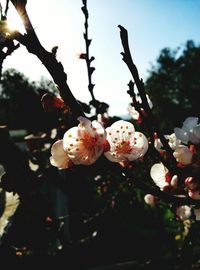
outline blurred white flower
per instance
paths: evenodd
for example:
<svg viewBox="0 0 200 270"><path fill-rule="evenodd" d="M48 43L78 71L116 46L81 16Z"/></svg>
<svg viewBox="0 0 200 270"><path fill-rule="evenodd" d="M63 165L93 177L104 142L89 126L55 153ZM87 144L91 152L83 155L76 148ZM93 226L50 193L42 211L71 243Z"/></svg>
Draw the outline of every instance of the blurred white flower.
<svg viewBox="0 0 200 270"><path fill-rule="evenodd" d="M186 144L189 142L196 144L199 144L200 142L200 125L197 124L199 119L197 118L199 117L188 117L183 123L183 124L182 128L175 128L174 131L176 135L176 137L182 141L182 142Z"/></svg>
<svg viewBox="0 0 200 270"><path fill-rule="evenodd" d="M185 180L185 186L189 189L193 191L196 191L199 187L198 183L197 182L193 177L187 177Z"/></svg>
<svg viewBox="0 0 200 270"><path fill-rule="evenodd" d="M195 200L199 200L200 198L200 190L188 190L188 196Z"/></svg>
<svg viewBox="0 0 200 270"><path fill-rule="evenodd" d="M159 152L162 151L163 144L162 143L160 139L159 139L157 134L155 132L154 137L154 145L155 149Z"/></svg>
<svg viewBox="0 0 200 270"><path fill-rule="evenodd" d="M51 165L52 165L59 168L60 169L64 169L68 168L72 166L72 162L69 157L67 151L66 152L63 148L63 140L58 140L60 141L55 142L52 147L51 150L51 154L50 161Z"/></svg>
<svg viewBox="0 0 200 270"><path fill-rule="evenodd" d="M198 222L200 219L200 208L196 208L198 209L194 209L194 212L195 218Z"/></svg>
<svg viewBox="0 0 200 270"><path fill-rule="evenodd" d="M15 194L15 195L11 192L5 192L5 202L4 209L2 214L0 217L0 238L5 233L8 226L11 221L11 219L15 212L19 204L19 198L18 194ZM4 193L4 191L2 190L0 190L0 195ZM1 200L4 198L4 197L0 196ZM0 203L2 204L2 200Z"/></svg>
<svg viewBox="0 0 200 270"><path fill-rule="evenodd" d="M176 161L184 165L188 165L192 163L192 160L193 154L189 149L187 146L183 145L179 145L179 147L178 145L173 153L173 155L176 159Z"/></svg>
<svg viewBox="0 0 200 270"><path fill-rule="evenodd" d="M148 149L148 141L144 134L139 132L135 132L135 129L133 125L129 122L121 120L119 120L106 129L107 135L107 140L110 146L110 150L104 153L107 159L108 159L113 162L121 162L132 161L144 156Z"/></svg>
<svg viewBox="0 0 200 270"><path fill-rule="evenodd" d="M90 120L84 117L79 117L80 124L76 127L69 129L64 135L63 139L63 143L64 151L66 151L69 157L74 164L79 164L88 165L92 164L99 158L102 153L104 149L104 144L106 137L105 130L99 122L95 120L91 122Z"/></svg>
<svg viewBox="0 0 200 270"><path fill-rule="evenodd" d="M173 176L170 183L173 188L176 188L177 186L178 180L178 176L177 175L173 175Z"/></svg>
<svg viewBox="0 0 200 270"><path fill-rule="evenodd" d="M176 211L176 215L180 218L179 219L183 221L188 219L189 217L190 219L191 213L191 207L190 207L187 205L184 205L177 207Z"/></svg>

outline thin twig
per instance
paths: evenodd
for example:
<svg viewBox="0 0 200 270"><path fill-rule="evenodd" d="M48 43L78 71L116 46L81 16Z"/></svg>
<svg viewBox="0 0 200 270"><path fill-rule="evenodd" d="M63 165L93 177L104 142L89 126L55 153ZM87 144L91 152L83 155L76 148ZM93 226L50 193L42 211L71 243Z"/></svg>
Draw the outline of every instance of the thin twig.
<svg viewBox="0 0 200 270"><path fill-rule="evenodd" d="M85 19L85 24L84 22L85 29L85 33L83 34L85 42L86 50L85 58L87 67L88 79L88 88L91 95L93 101L96 101L93 90L95 85L92 82L92 75L95 69L94 67L91 67L91 62L95 59L94 56L90 57L89 50L90 45L92 40L88 38L88 21L89 15L87 7L87 0L83 0L83 4L82 11L84 13Z"/></svg>

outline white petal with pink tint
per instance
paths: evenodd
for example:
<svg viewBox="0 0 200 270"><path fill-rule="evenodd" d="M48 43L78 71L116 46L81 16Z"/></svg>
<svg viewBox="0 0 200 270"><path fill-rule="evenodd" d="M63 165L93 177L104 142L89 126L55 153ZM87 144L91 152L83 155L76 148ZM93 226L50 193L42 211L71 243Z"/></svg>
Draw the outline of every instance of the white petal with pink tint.
<svg viewBox="0 0 200 270"><path fill-rule="evenodd" d="M152 166L150 171L150 175L156 185L162 189L167 186L169 186L169 184L170 183L166 182L166 176L168 172L168 169L161 163L157 163Z"/></svg>
<svg viewBox="0 0 200 270"><path fill-rule="evenodd" d="M63 140L58 140L60 141L55 142L52 147L51 150L51 154L50 161L51 165L52 165L59 168L59 169L63 169L67 168L71 165L71 161L65 150L64 152L63 145Z"/></svg>

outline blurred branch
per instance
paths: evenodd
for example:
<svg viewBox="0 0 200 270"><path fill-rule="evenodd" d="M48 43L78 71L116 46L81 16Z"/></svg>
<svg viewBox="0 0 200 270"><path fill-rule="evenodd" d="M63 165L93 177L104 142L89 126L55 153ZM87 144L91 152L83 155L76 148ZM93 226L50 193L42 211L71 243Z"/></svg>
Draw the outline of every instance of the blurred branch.
<svg viewBox="0 0 200 270"><path fill-rule="evenodd" d="M67 76L64 70L62 63L57 61L55 54L46 50L41 44L35 32L28 15L26 9L26 1L14 0L10 0L13 4L21 18L27 33L23 35L19 32L15 32L15 39L25 46L29 52L37 56L48 71L52 77L60 93L60 94L66 105L70 107L75 121L79 115L85 116L80 105L75 98L72 93L67 83Z"/></svg>

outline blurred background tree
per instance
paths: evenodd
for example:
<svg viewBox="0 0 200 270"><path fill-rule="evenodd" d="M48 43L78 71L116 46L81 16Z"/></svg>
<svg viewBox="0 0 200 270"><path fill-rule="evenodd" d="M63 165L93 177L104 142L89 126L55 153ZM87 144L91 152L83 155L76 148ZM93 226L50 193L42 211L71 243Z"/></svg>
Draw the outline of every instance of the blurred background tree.
<svg viewBox="0 0 200 270"><path fill-rule="evenodd" d="M150 98L155 105L153 111L157 118L160 119L160 123L161 127L165 132L171 130L171 132L175 126L180 126L186 117L191 116L200 116L200 108L197 101L200 100L200 71L199 67L200 61L200 46L195 45L193 41L189 40L182 48L180 47L175 50L168 48L164 48L161 52L156 63L149 72L149 76L146 81L145 85L147 93L149 94Z"/></svg>
<svg viewBox="0 0 200 270"><path fill-rule="evenodd" d="M26 129L30 131L44 131L48 130L56 125L56 117L52 114L46 114L42 108L41 99L42 95L46 93L55 93L55 86L52 82L48 80L43 78L37 82L32 82L22 73L14 69L9 69L3 72L0 84L0 125L7 125L11 129Z"/></svg>

